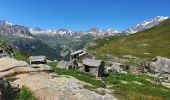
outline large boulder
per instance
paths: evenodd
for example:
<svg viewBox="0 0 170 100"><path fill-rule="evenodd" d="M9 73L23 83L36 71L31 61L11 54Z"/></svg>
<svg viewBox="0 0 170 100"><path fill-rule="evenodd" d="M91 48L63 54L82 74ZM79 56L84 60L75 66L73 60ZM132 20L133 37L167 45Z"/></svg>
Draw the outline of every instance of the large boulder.
<svg viewBox="0 0 170 100"><path fill-rule="evenodd" d="M29 65L24 61L19 61L13 58L9 58L7 57L5 58L0 58L0 72L4 71L17 67L28 67Z"/></svg>
<svg viewBox="0 0 170 100"><path fill-rule="evenodd" d="M19 61L13 58L0 58L0 77L7 77L15 74L26 73L30 72L34 72L37 71L33 68L29 67L29 65L24 61Z"/></svg>
<svg viewBox="0 0 170 100"><path fill-rule="evenodd" d="M122 65L120 63L112 62L112 65L111 66L106 68L106 71L109 72L121 72L122 70L123 69L119 66Z"/></svg>
<svg viewBox="0 0 170 100"><path fill-rule="evenodd" d="M154 71L155 73L166 74L170 74L170 59L163 57L158 56L154 59L153 60L150 64L150 70Z"/></svg>
<svg viewBox="0 0 170 100"><path fill-rule="evenodd" d="M150 61L144 61L140 62L141 68L141 72L145 72L149 74L150 75L160 78L163 78L163 80L169 80L170 82L170 59L164 57L158 56L157 57L153 59L153 60L149 62ZM150 74L151 73L153 74Z"/></svg>
<svg viewBox="0 0 170 100"><path fill-rule="evenodd" d="M125 73L124 72L129 70L129 66L127 65L126 65L119 63L115 62L111 62L108 64L112 66L106 68L106 72L116 72L123 73L121 72Z"/></svg>

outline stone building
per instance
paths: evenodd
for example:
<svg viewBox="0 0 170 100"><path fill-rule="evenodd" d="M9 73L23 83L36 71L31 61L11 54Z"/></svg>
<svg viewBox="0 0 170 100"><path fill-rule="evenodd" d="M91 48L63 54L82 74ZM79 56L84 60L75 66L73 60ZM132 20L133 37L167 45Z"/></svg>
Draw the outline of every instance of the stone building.
<svg viewBox="0 0 170 100"><path fill-rule="evenodd" d="M72 59L79 60L80 60L88 58L92 58L94 57L90 55L86 52L82 50L77 50L79 51L76 51L70 54L70 61L74 60Z"/></svg>
<svg viewBox="0 0 170 100"><path fill-rule="evenodd" d="M76 59L77 60L81 59L83 56L87 55L87 53L86 52L82 50L77 50L79 51L76 51L70 54L70 60Z"/></svg>
<svg viewBox="0 0 170 100"><path fill-rule="evenodd" d="M30 65L35 64L46 64L46 57L44 56L32 56L28 59L30 59Z"/></svg>
<svg viewBox="0 0 170 100"><path fill-rule="evenodd" d="M100 60L90 59L85 59L83 60L84 72L88 72L89 73L96 76L96 77L100 77L104 75L105 65L104 61Z"/></svg>

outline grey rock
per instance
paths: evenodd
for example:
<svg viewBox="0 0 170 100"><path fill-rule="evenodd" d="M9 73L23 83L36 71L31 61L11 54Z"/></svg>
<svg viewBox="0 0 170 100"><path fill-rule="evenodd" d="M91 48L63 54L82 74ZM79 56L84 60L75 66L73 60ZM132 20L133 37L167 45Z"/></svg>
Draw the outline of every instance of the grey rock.
<svg viewBox="0 0 170 100"><path fill-rule="evenodd" d="M25 85L31 89L35 94L36 97L40 100L118 100L111 95L110 94L102 95L99 94L93 91L88 90L83 88L85 86L83 85L88 85L87 83L80 81L72 77L59 76L57 77L49 78L49 76L47 75L37 74L29 75L31 74L26 75L22 74L22 75L15 76L20 79L15 81L15 83L20 84L20 86Z"/></svg>
<svg viewBox="0 0 170 100"><path fill-rule="evenodd" d="M162 73L160 74L166 73L170 74L170 59L163 57L158 56L158 57L155 58L150 64L150 69L154 71L156 73Z"/></svg>
<svg viewBox="0 0 170 100"><path fill-rule="evenodd" d="M34 65L32 65L30 66L36 69L38 70L36 71L53 71L53 68L45 64L38 64Z"/></svg>

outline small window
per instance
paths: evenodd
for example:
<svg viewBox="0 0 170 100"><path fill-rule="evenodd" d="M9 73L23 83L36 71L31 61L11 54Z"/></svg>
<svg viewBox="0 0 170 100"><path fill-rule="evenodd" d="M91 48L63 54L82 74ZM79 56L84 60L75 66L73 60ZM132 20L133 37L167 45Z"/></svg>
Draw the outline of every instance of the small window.
<svg viewBox="0 0 170 100"><path fill-rule="evenodd" d="M0 53L3 53L3 50L0 50Z"/></svg>

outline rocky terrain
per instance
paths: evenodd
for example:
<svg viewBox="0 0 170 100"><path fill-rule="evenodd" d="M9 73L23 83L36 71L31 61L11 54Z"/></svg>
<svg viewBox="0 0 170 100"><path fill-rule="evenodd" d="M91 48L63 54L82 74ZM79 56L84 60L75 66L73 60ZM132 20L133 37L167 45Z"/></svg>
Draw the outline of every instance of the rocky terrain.
<svg viewBox="0 0 170 100"><path fill-rule="evenodd" d="M83 86L88 85L87 83L80 81L70 76L62 76L52 73L50 74L33 68L29 66L26 62L17 60L12 58L0 58L0 76L4 78L14 77L15 79L12 83L18 84L20 87L25 86L26 86L34 93L38 100L69 100L94 100L117 100L115 97L109 94L103 95L98 94L92 91L83 88Z"/></svg>
<svg viewBox="0 0 170 100"><path fill-rule="evenodd" d="M35 94L38 99L41 100L69 100L89 100L118 100L112 96L108 94L103 96L96 93L83 88L84 85L88 83L86 83L82 82L72 77L60 76L55 76L53 77L45 73L31 73L29 74L21 74L16 76L16 78L20 78L18 80L14 81L16 83L20 85L20 86L25 85L31 89Z"/></svg>

